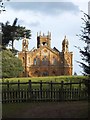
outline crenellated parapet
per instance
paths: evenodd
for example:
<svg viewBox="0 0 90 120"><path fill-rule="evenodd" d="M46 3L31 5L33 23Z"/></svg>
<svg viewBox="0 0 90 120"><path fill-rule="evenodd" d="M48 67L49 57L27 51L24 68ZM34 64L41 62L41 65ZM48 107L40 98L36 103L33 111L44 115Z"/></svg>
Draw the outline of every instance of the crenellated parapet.
<svg viewBox="0 0 90 120"><path fill-rule="evenodd" d="M41 48L40 47L45 45L49 47L51 47L51 34L48 30L48 34L46 36L45 34L40 32L41 33L37 33L37 48Z"/></svg>

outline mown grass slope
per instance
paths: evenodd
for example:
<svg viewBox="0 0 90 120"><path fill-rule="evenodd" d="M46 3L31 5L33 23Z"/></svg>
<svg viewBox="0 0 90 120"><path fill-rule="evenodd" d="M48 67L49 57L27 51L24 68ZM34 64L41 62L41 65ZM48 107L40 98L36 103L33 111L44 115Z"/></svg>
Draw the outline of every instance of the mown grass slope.
<svg viewBox="0 0 90 120"><path fill-rule="evenodd" d="M65 83L70 82L78 82L86 78L85 76L50 76L46 77L30 77L16 78L10 78L2 79L2 82L7 82L7 81L11 82L15 83L13 82L18 83L18 80L21 82L19 83L24 82L28 82L30 80L33 82L41 82L39 81L46 82L50 82L50 81L54 82L58 82L61 83L59 82L64 81L64 83L67 82ZM20 88L23 89L27 89L29 86L29 84L20 84ZM37 89L38 88L39 89L40 88L40 84L34 84L33 83L32 88ZM12 88L17 89L18 88L18 84L13 84L15 85L10 84L9 87ZM50 84L43 84L43 88L48 88L46 89L50 88ZM74 84L73 86L72 84L72 87L76 87L76 89L79 85L80 84L76 85L78 84ZM60 85L53 85L54 88L56 88L60 87ZM7 87L7 85L3 85L2 89L3 87L3 89ZM69 85L65 85L67 86L63 86L65 87L69 87ZM85 87L83 84L82 87Z"/></svg>
<svg viewBox="0 0 90 120"><path fill-rule="evenodd" d="M29 77L15 78L8 78L2 79L2 82L7 82L5 81L14 82L18 82L16 81L20 80L20 82L26 82L30 80L36 82L34 81L38 82L42 80L42 81L47 82L51 81L56 82L62 82L60 81L68 82L72 81L72 82L81 80L87 78L84 76L49 76L47 77Z"/></svg>

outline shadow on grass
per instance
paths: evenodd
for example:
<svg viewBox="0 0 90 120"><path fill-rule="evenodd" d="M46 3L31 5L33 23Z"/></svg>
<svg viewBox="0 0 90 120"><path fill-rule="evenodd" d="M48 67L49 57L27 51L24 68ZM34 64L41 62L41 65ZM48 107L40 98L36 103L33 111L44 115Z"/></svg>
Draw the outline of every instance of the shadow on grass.
<svg viewBox="0 0 90 120"><path fill-rule="evenodd" d="M71 102L39 102L23 103L13 103L3 104L2 107L2 114L3 118L88 118L88 102L86 101L73 101Z"/></svg>

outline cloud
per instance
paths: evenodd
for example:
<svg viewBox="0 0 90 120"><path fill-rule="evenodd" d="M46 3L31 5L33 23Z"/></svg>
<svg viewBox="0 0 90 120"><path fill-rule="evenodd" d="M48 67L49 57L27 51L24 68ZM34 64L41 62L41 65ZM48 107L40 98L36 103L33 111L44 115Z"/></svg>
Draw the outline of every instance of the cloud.
<svg viewBox="0 0 90 120"><path fill-rule="evenodd" d="M79 7L71 2L9 2L11 3L7 3L7 5L18 11L19 10L30 10L36 12L38 12L44 14L55 15L60 14L64 12L68 12L77 13L79 12Z"/></svg>
<svg viewBox="0 0 90 120"><path fill-rule="evenodd" d="M28 23L27 21L19 19L18 21L18 25L19 24L23 26L24 23L25 26L29 26L36 27L40 25L40 22L36 20L37 21L31 21Z"/></svg>

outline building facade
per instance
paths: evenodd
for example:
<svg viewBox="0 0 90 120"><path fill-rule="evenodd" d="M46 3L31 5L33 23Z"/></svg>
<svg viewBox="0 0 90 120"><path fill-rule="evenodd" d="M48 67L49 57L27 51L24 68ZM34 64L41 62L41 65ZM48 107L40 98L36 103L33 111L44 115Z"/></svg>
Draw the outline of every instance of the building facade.
<svg viewBox="0 0 90 120"><path fill-rule="evenodd" d="M73 53L71 52L69 52L69 43L66 37L66 35L63 41L62 42L62 49L61 53L55 46L52 50L51 45L51 34L52 33L48 32L48 35L41 35L41 33L38 35L37 33L37 48L35 48L29 51L28 46L29 43L27 38L25 36L22 42L22 52L21 50L18 54L19 59L23 60L22 61L22 64L24 68L24 70L22 74L22 76L38 77L41 76L53 76L68 75L72 75L73 65L72 61L73 57Z"/></svg>

